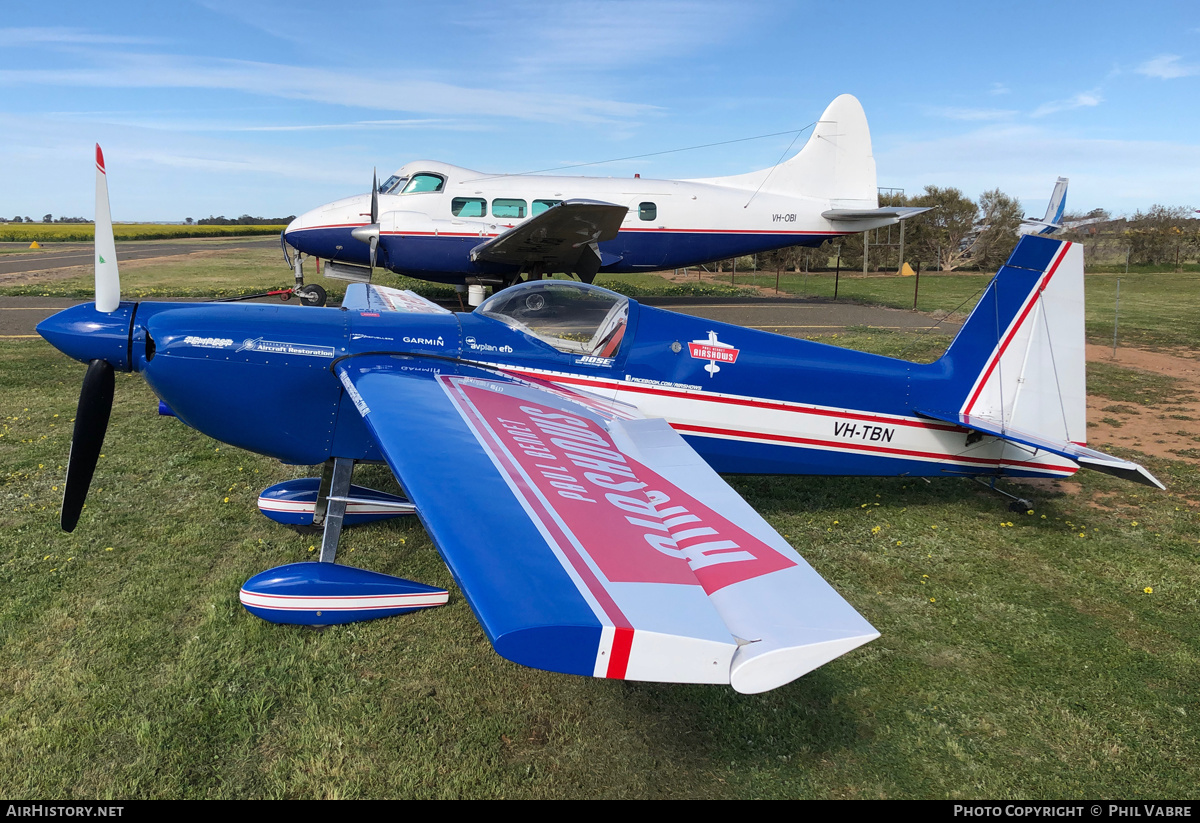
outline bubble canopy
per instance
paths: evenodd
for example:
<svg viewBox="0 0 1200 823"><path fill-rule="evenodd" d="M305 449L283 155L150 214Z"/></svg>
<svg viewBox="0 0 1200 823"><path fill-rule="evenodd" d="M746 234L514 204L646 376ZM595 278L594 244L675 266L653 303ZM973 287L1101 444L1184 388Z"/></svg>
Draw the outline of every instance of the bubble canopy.
<svg viewBox="0 0 1200 823"><path fill-rule="evenodd" d="M538 280L503 289L481 304L475 311L535 337L561 351L576 354L608 358L614 357L619 349L627 324L630 300L626 297L602 288L572 281L558 280Z"/></svg>

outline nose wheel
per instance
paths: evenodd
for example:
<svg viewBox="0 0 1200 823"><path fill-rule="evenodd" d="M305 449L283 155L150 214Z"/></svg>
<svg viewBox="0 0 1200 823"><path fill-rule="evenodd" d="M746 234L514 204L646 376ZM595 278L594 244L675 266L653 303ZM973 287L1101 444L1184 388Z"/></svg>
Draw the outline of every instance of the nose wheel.
<svg viewBox="0 0 1200 823"><path fill-rule="evenodd" d="M281 234L281 243L284 253L284 257L294 271L295 284L290 293L297 297L303 305L309 306L324 307L328 301L326 291L322 286L315 284L305 285L303 270L303 253L297 251L293 260L288 254L286 242Z"/></svg>
<svg viewBox="0 0 1200 823"><path fill-rule="evenodd" d="M299 298L303 305L322 307L326 305L327 299L326 291L322 286L315 284L299 286L293 289L292 294Z"/></svg>

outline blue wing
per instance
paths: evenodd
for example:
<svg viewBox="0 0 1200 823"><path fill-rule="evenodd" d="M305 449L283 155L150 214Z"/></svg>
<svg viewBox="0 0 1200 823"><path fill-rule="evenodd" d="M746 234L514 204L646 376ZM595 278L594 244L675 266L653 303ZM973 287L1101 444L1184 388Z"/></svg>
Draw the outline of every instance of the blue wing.
<svg viewBox="0 0 1200 823"><path fill-rule="evenodd" d="M411 291L360 283L352 283L347 286L345 297L342 303L343 308L365 312L397 312L439 314L453 314L450 311Z"/></svg>
<svg viewBox="0 0 1200 823"><path fill-rule="evenodd" d="M779 686L879 635L663 421L637 418L634 410L556 387L450 361L395 355L363 355L338 362L336 371L497 651L510 660L538 668L595 676L671 682L730 683L741 692L756 692Z"/></svg>

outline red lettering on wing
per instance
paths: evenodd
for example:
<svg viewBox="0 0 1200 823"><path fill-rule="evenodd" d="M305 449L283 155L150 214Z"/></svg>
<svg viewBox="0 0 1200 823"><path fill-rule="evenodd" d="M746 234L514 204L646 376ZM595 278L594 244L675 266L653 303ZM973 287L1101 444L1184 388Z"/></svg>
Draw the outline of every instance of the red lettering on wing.
<svg viewBox="0 0 1200 823"><path fill-rule="evenodd" d="M594 420L465 382L457 386L480 416L475 420L488 429L486 440L504 445L507 459L499 461L506 473L517 466L524 475L516 485L535 488L541 499L526 501L536 510L540 508L567 530L607 581L623 583L642 582L699 585L710 594L724 587L795 565L794 561L766 544L636 460L621 452L606 429ZM531 434L536 437L537 447L532 449Z"/></svg>

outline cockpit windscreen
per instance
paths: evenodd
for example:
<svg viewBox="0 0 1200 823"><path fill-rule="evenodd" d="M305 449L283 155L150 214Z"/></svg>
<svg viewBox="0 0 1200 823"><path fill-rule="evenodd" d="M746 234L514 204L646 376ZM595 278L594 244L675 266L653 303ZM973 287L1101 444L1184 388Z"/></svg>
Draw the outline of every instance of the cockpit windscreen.
<svg viewBox="0 0 1200 823"><path fill-rule="evenodd" d="M625 296L597 287L564 280L543 280L530 282L500 291L478 307L476 311L532 335L563 352L607 358L614 358L620 347L628 320L629 300Z"/></svg>
<svg viewBox="0 0 1200 823"><path fill-rule="evenodd" d="M407 176L393 175L379 185L379 192L383 194L393 193L398 194L403 188L408 179Z"/></svg>

